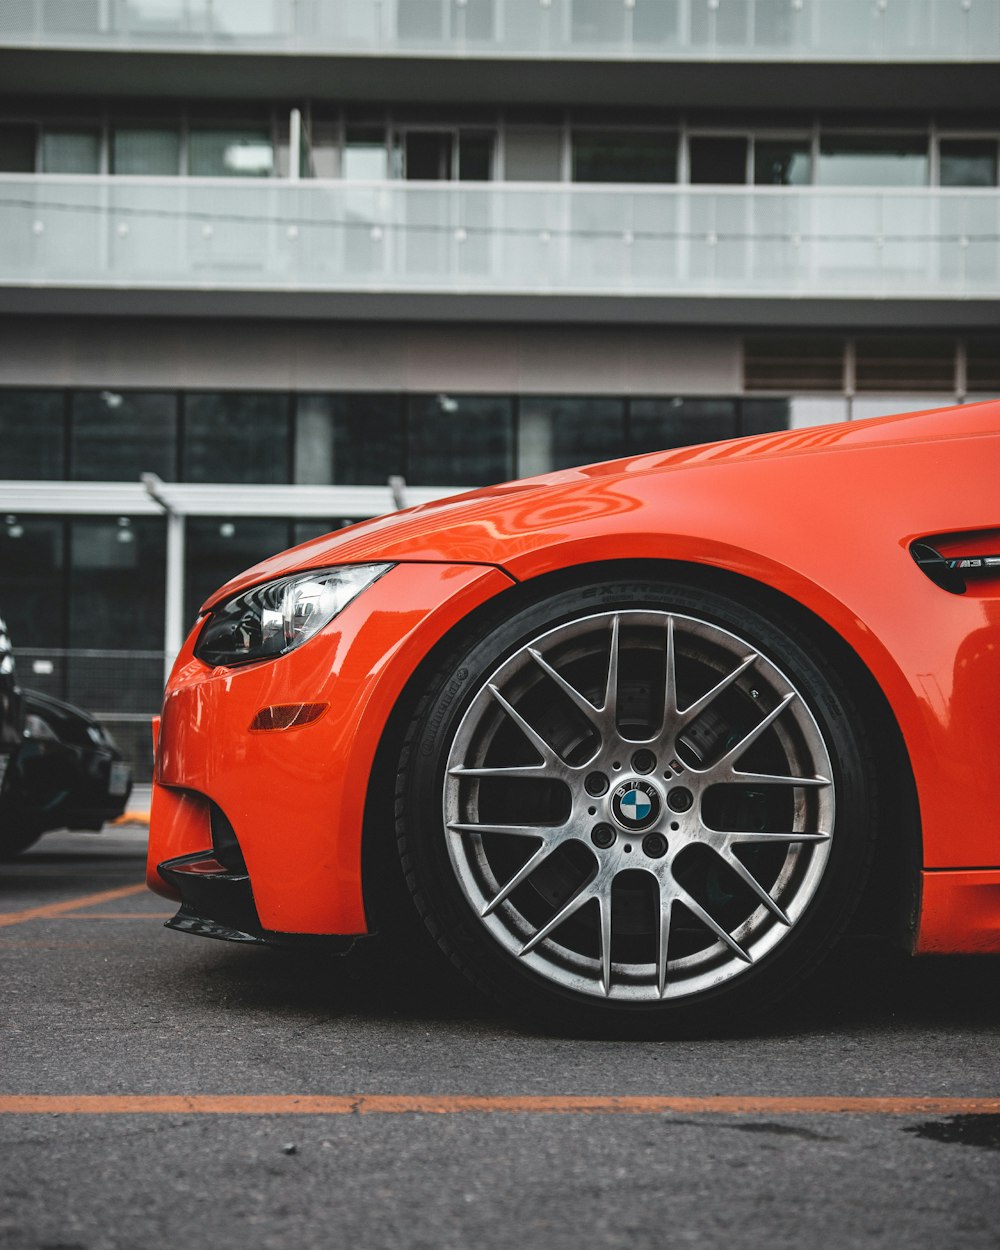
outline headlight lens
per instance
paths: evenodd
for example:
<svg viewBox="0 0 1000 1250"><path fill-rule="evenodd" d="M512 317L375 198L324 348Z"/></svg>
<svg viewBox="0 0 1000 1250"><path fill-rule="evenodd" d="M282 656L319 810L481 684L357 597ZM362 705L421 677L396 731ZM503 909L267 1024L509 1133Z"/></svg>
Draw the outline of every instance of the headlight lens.
<svg viewBox="0 0 1000 1250"><path fill-rule="evenodd" d="M195 647L195 655L208 665L233 665L275 658L303 644L325 627L349 602L391 568L391 564L369 564L310 571L282 578L246 591L212 610Z"/></svg>

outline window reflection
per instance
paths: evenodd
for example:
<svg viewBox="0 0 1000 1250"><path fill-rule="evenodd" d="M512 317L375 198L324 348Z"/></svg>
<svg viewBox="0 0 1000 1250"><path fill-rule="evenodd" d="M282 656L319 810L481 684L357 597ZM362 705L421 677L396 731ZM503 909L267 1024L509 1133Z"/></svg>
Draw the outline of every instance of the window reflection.
<svg viewBox="0 0 1000 1250"><path fill-rule="evenodd" d="M184 479L192 482L281 483L289 480L289 430L288 399L284 394L211 393L186 396L184 422Z"/></svg>
<svg viewBox="0 0 1000 1250"><path fill-rule="evenodd" d="M288 547L291 543L289 521L279 518L193 518L187 521L187 559L185 573L185 608L187 620L193 623L205 599L228 580L248 567Z"/></svg>
<svg viewBox="0 0 1000 1250"><path fill-rule="evenodd" d="M318 484L367 484L384 483L390 475L403 474L403 417L401 396L388 394L339 394L300 395L297 400L295 466L294 480L299 483Z"/></svg>
<svg viewBox="0 0 1000 1250"><path fill-rule="evenodd" d="M270 134L266 128L198 128L190 131L188 163L191 176L226 177L265 177L271 175L274 165L274 152Z"/></svg>
<svg viewBox="0 0 1000 1250"><path fill-rule="evenodd" d="M500 396L480 397L440 394L433 396L412 396L409 403L407 480L416 485L483 485L509 479L513 476L513 419L511 399Z"/></svg>
<svg viewBox="0 0 1000 1250"><path fill-rule="evenodd" d="M528 476L608 459L624 453L624 402L616 399L558 398L527 398L519 403L517 476Z"/></svg>
<svg viewBox="0 0 1000 1250"><path fill-rule="evenodd" d="M656 133L601 131L575 131L572 138L573 180L579 182L638 183L672 183L676 181L676 139L672 134Z"/></svg>
<svg viewBox="0 0 1000 1250"><path fill-rule="evenodd" d="M4 514L0 516L0 606L15 648L56 647L64 645L65 591L63 580L64 554L64 522L58 519ZM31 685L27 672L20 671L20 680L26 685ZM161 623L157 637L163 633Z"/></svg>
<svg viewBox="0 0 1000 1250"><path fill-rule="evenodd" d="M929 168L927 136L885 136L858 134L844 136L828 135L821 137L817 181L820 185L843 186L923 186L927 184Z"/></svg>
<svg viewBox="0 0 1000 1250"><path fill-rule="evenodd" d="M939 181L941 186L970 187L992 187L997 185L997 143L995 139L982 140L964 139L942 140L939 145Z"/></svg>
<svg viewBox="0 0 1000 1250"><path fill-rule="evenodd" d="M118 175L170 176L179 174L180 162L180 133L178 128L160 128L116 127L112 135L111 172Z"/></svg>
<svg viewBox="0 0 1000 1250"><path fill-rule="evenodd" d="M166 480L176 479L177 402L174 393L126 392L106 390L98 392L79 392L74 395L72 409L71 476L77 480L136 481L143 472L152 472Z"/></svg>
<svg viewBox="0 0 1000 1250"><path fill-rule="evenodd" d="M629 447L632 452L648 452L736 437L736 401L729 399L689 399L676 397L661 399L636 399L629 403Z"/></svg>
<svg viewBox="0 0 1000 1250"><path fill-rule="evenodd" d="M64 394L60 391L12 390L0 389L0 477L8 479L31 480L61 479L64 475Z"/></svg>
<svg viewBox="0 0 1000 1250"><path fill-rule="evenodd" d="M800 186L810 184L812 177L812 158L808 140L757 140L754 146L754 182L758 185Z"/></svg>

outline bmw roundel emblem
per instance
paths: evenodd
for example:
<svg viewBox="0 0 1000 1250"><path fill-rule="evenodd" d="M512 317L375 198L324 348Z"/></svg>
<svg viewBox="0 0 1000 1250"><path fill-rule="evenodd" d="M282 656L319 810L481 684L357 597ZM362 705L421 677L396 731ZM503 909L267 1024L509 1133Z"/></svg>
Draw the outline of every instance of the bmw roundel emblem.
<svg viewBox="0 0 1000 1250"><path fill-rule="evenodd" d="M614 817L625 829L633 831L643 829L655 822L660 813L660 799L657 791L649 782L634 780L622 784L613 793L611 806Z"/></svg>

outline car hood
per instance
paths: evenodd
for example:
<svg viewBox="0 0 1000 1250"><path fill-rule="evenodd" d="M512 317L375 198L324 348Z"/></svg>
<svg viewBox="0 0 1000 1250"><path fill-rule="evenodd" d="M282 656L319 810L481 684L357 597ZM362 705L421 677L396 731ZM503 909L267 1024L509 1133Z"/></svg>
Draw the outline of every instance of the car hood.
<svg viewBox="0 0 1000 1250"><path fill-rule="evenodd" d="M502 567L516 577L532 575L530 553L543 545L565 542L574 529L608 538L625 526L634 535L643 527L635 515L655 500L657 516L653 528L660 533L671 499L681 532L692 532L683 520L697 512L692 499L708 499L724 510L726 497L738 491L737 479L752 474L757 467L788 461L788 477L798 473L802 457L831 457L939 439L958 439L1000 433L1000 401L870 419L865 421L781 432L630 457L483 488L362 522L272 556L230 580L205 602L203 611L252 585L305 569L370 562L422 562L477 563ZM737 533L741 518L734 514L731 521ZM768 476L768 490L774 489L774 473ZM850 475L849 462L843 461L843 474ZM592 558L610 558L596 549Z"/></svg>

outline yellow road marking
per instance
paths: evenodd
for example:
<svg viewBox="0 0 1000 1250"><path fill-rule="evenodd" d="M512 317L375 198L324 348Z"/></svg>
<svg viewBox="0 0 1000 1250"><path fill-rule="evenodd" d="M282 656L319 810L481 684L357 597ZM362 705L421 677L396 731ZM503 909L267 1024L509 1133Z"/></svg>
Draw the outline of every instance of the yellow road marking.
<svg viewBox="0 0 1000 1250"><path fill-rule="evenodd" d="M0 914L0 927L6 927L23 923L38 919L46 919L99 904L145 892L147 888L145 884L133 884L72 899L14 912Z"/></svg>
<svg viewBox="0 0 1000 1250"><path fill-rule="evenodd" d="M791 1115L806 1114L915 1115L1000 1114L1000 1097L883 1097L779 1096L775 1097L731 1096L623 1096L321 1095L0 1095L0 1114L85 1114L108 1115L149 1114L288 1115L511 1113L526 1114L662 1114Z"/></svg>

